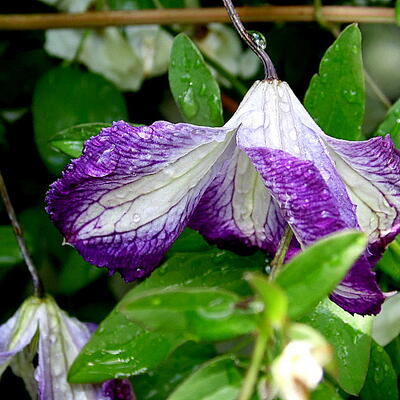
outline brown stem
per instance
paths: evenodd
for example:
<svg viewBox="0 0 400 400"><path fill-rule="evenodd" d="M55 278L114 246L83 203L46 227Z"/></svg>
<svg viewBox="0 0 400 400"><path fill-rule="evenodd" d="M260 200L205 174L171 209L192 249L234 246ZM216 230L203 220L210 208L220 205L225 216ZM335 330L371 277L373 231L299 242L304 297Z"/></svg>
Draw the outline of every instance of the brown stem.
<svg viewBox="0 0 400 400"><path fill-rule="evenodd" d="M202 24L212 22L228 22L229 18L224 8L220 7L213 8L162 9L152 10L118 11L96 11L73 14L60 13L48 14L10 14L0 15L0 30L28 30L70 28L88 28L144 24L154 24L167 25L176 23L185 24ZM307 21L315 21L315 10L313 6L259 6L257 7L241 7L237 9L239 15L243 22ZM326 6L321 9L321 13L325 21L341 23L355 22L370 23L395 23L395 8L373 7L335 6Z"/></svg>
<svg viewBox="0 0 400 400"><path fill-rule="evenodd" d="M3 200L17 240L21 253L24 259L32 278L34 289L35 296L39 297L43 297L44 293L43 286L38 274L35 266L30 256L23 234L21 227L18 221L13 207L4 181L0 171L0 193Z"/></svg>

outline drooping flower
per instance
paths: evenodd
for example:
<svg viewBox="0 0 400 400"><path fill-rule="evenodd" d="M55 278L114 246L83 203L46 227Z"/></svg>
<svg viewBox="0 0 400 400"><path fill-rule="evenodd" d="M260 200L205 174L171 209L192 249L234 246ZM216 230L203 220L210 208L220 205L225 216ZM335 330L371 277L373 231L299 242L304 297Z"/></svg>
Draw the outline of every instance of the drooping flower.
<svg viewBox="0 0 400 400"><path fill-rule="evenodd" d="M128 281L146 276L155 268L173 242L187 225L198 230L209 240L218 243L241 243L250 247L257 247L274 254L288 223L294 232L291 253L333 232L348 228L361 229L369 235L370 245L332 295L333 300L348 311L362 314L377 313L384 298L376 283L371 267L399 230L400 182L400 156L389 137L379 137L367 141L353 142L335 139L324 134L307 112L286 83L274 79L255 82L230 121L219 129L160 121L146 127L133 127L121 121L87 141L83 155L67 167L62 178L52 185L47 197L48 212L65 237L90 263L119 272Z"/></svg>
<svg viewBox="0 0 400 400"><path fill-rule="evenodd" d="M89 340L93 330L93 326L81 322L62 311L51 297L40 298L32 297L27 299L13 317L0 327L0 377L9 364L16 375L21 376L32 399L51 400L70 399L93 400L135 400L130 382L126 380L114 380L99 384L68 384L67 379L68 369L84 344ZM35 369L33 361L36 354L38 354L38 363Z"/></svg>

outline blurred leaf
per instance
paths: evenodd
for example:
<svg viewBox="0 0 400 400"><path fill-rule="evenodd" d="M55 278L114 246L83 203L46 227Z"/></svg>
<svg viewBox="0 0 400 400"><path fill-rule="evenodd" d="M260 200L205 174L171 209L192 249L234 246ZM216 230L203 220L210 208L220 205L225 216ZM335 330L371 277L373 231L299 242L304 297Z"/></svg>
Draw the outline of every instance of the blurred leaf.
<svg viewBox="0 0 400 400"><path fill-rule="evenodd" d="M233 293L224 290L212 288L179 288L166 291L162 289L151 290L140 295L129 301L124 301L118 309L129 319L150 330L157 330L163 332L175 332L185 339L190 340L216 341L230 339L254 331L257 325L255 316L259 310L252 307L239 307L240 297Z"/></svg>
<svg viewBox="0 0 400 400"><path fill-rule="evenodd" d="M374 400L382 398L386 400L398 400L399 396L397 384L397 377L390 358L383 348L377 344L373 342L371 348L371 353L370 362L366 379L365 384L360 394L360 398L363 400Z"/></svg>
<svg viewBox="0 0 400 400"><path fill-rule="evenodd" d="M391 277L396 283L400 284L400 236L398 236L388 247L383 256L379 261L378 264L379 269L383 271L383 272Z"/></svg>
<svg viewBox="0 0 400 400"><path fill-rule="evenodd" d="M5 146L7 142L6 139L6 129L1 120L0 122L0 147L3 146Z"/></svg>
<svg viewBox="0 0 400 400"><path fill-rule="evenodd" d="M285 294L279 286L272 282L269 282L266 277L259 273L249 273L244 276L262 300L264 304L264 318L266 323L281 328L286 319L287 315L288 302Z"/></svg>
<svg viewBox="0 0 400 400"><path fill-rule="evenodd" d="M237 368L233 359L227 358L218 358L206 364L192 375L177 388L168 398L168 400L222 400L236 400L240 390L242 377Z"/></svg>
<svg viewBox="0 0 400 400"><path fill-rule="evenodd" d="M178 252L199 252L208 250L212 248L212 246L208 244L202 235L198 232L194 230L186 227L182 233L174 243L168 252L166 257L168 257Z"/></svg>
<svg viewBox="0 0 400 400"><path fill-rule="evenodd" d="M276 278L276 282L285 290L289 303L289 316L293 319L298 319L305 315L323 299L334 290L337 285L344 277L350 268L364 250L367 244L367 239L365 235L358 231L345 231L327 237L319 241L296 256L280 270Z"/></svg>
<svg viewBox="0 0 400 400"><path fill-rule="evenodd" d="M377 130L373 136L384 136L390 134L393 141L396 147L400 149L400 98L389 110L383 122L379 126Z"/></svg>
<svg viewBox="0 0 400 400"><path fill-rule="evenodd" d="M188 342L176 349L172 355L154 371L137 376L132 379L135 392L138 399L145 400L165 400L172 391L184 380L195 371L199 369L200 365L217 355L213 345L207 344L199 344L192 342Z"/></svg>
<svg viewBox="0 0 400 400"><path fill-rule="evenodd" d="M127 120L127 111L123 96L113 85L98 75L88 72L81 72L80 70L69 67L52 69L39 80L34 93L33 104L33 113L35 136L36 143L43 160L53 173L58 174L69 159L52 148L49 142L57 132L77 124L102 121L107 122L123 119Z"/></svg>
<svg viewBox="0 0 400 400"><path fill-rule="evenodd" d="M385 350L390 357L391 359L392 364L395 370L397 375L399 375L400 373L400 337L398 336L390 342L386 347L385 345Z"/></svg>
<svg viewBox="0 0 400 400"><path fill-rule="evenodd" d="M381 346L385 346L400 334L400 294L396 294L396 295L386 299L382 306L382 310L375 318L373 324L373 337L376 342Z"/></svg>
<svg viewBox="0 0 400 400"><path fill-rule="evenodd" d="M323 335L333 347L336 355L338 370L338 376L334 377L342 389L350 394L357 395L363 387L368 369L370 354L372 321L372 317L365 316L351 315L329 300L327 298L317 306L315 310L304 318L303 321L322 333Z"/></svg>
<svg viewBox="0 0 400 400"><path fill-rule="evenodd" d="M364 114L365 93L361 49L361 35L358 26L354 24L347 27L327 50L321 61L319 73L313 76L305 97L304 104L312 116L325 133L338 138L350 140L355 140L360 138Z"/></svg>
<svg viewBox="0 0 400 400"><path fill-rule="evenodd" d="M150 9L155 8L155 6L153 0L108 0L108 4L111 9L118 10L129 10Z"/></svg>
<svg viewBox="0 0 400 400"><path fill-rule="evenodd" d="M17 241L15 235L11 226L5 225L7 226L0 226L0 267L8 267L20 263L23 259L19 249Z"/></svg>
<svg viewBox="0 0 400 400"><path fill-rule="evenodd" d="M96 135L100 133L101 129L112 126L111 124L103 123L88 123L74 126L61 131L51 138L50 143L52 147L68 156L76 158L80 156L83 150L84 142L91 137Z"/></svg>
<svg viewBox="0 0 400 400"><path fill-rule="evenodd" d="M96 267L84 261L84 260L76 251L72 251L69 255L62 267L61 273L59 275L59 291L64 294L72 294L86 286L98 278L106 273L105 269Z"/></svg>
<svg viewBox="0 0 400 400"><path fill-rule="evenodd" d="M171 61L169 71L169 78L170 86L174 99L184 118L188 122L199 125L212 126L221 126L223 123L222 110L222 106L219 87L209 68L207 67L201 54L189 37L182 33L175 37L172 49L171 56Z"/></svg>
<svg viewBox="0 0 400 400"><path fill-rule="evenodd" d="M400 0L396 0L395 8L396 12L396 19L397 25L400 25Z"/></svg>
<svg viewBox="0 0 400 400"><path fill-rule="evenodd" d="M183 338L174 333L170 334L146 331L117 311L118 305L103 322L72 365L69 377L72 383L100 382L109 379L139 374L143 373L154 368L167 358L172 351L183 342ZM251 289L241 276L247 271L256 270L261 271L264 267L264 257L260 252L248 257L241 257L231 252L213 249L199 253L176 253L161 266L153 272L149 278L129 292L119 304L129 301L149 290L158 288L160 289L198 287L218 287L233 291L242 296L251 295Z"/></svg>
<svg viewBox="0 0 400 400"><path fill-rule="evenodd" d="M336 392L334 387L333 386L333 385L328 382L325 381L318 385L318 386L311 394L310 399L313 400L342 400L342 397Z"/></svg>

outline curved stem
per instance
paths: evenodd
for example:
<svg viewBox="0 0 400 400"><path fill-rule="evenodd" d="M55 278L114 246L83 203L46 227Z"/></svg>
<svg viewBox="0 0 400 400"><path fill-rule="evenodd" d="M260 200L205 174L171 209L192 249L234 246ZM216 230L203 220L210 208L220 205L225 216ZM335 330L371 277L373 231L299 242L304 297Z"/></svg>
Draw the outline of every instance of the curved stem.
<svg viewBox="0 0 400 400"><path fill-rule="evenodd" d="M252 37L247 31L244 27L236 10L233 5L231 0L223 0L224 5L233 24L235 28L241 37L261 60L264 66L265 74L265 78L269 80L276 79L278 78L273 64L270 58L263 48L257 45L254 41Z"/></svg>
<svg viewBox="0 0 400 400"><path fill-rule="evenodd" d="M13 207L2 175L0 170L0 192L15 234L21 253L24 259L32 278L34 288L34 292L35 296L40 297L44 297L44 291L42 283L37 272L37 270L30 256L22 231L21 227L18 221Z"/></svg>
<svg viewBox="0 0 400 400"><path fill-rule="evenodd" d="M282 238L279 244L279 246L274 258L270 264L272 269L269 278L272 282L276 276L279 270L284 263L286 255L293 237L293 232L290 226L287 225Z"/></svg>

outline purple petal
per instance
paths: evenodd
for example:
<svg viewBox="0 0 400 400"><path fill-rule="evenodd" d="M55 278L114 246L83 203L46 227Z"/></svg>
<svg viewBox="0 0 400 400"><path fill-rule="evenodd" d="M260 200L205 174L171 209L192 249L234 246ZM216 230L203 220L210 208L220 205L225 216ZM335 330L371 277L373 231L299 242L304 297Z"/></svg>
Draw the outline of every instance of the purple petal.
<svg viewBox="0 0 400 400"><path fill-rule="evenodd" d="M267 191L261 178L246 154L239 149L235 149L235 153L226 169L217 176L207 189L189 222L189 226L198 230L209 240L225 247L236 249L241 246L256 247L263 249L272 254L276 252L286 224L275 201Z"/></svg>
<svg viewBox="0 0 400 400"><path fill-rule="evenodd" d="M303 245L308 245L326 235L350 227L341 219L340 206L319 171L311 161L303 161L280 150L261 148L244 149L263 178L266 186L277 201L284 217L291 227L298 241ZM382 293L376 283L374 274L369 263L363 255L350 271L334 293L332 299L349 312L361 314L376 314L379 310L384 298Z"/></svg>
<svg viewBox="0 0 400 400"><path fill-rule="evenodd" d="M112 272L119 271L127 281L147 276L156 266L172 243L182 231L207 187L231 156L234 149L233 130L221 128L207 128L184 124L172 124L165 122L157 122L147 127L133 127L123 122L118 122L86 142L84 154L68 166L62 178L53 184L47 196L49 214L66 238L82 255L86 260L100 267L105 266Z"/></svg>
<svg viewBox="0 0 400 400"><path fill-rule="evenodd" d="M352 201L357 207L357 217L361 229L369 235L369 261L374 264L380 257L386 247L396 236L400 231L400 152L395 148L390 136L373 138L367 141L355 142L350 142L325 136L325 140L330 148L330 152L339 173L345 183Z"/></svg>
<svg viewBox="0 0 400 400"><path fill-rule="evenodd" d="M104 400L136 400L136 396L134 395L131 383L128 379L121 380L116 379L109 381L105 382L102 386L103 395L108 397Z"/></svg>

